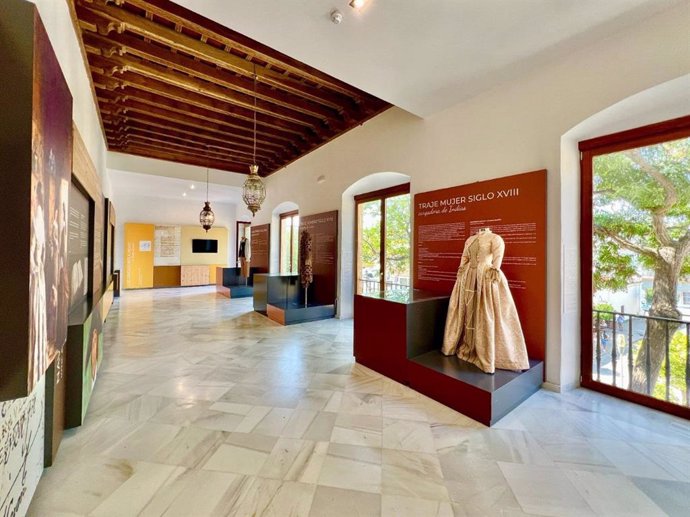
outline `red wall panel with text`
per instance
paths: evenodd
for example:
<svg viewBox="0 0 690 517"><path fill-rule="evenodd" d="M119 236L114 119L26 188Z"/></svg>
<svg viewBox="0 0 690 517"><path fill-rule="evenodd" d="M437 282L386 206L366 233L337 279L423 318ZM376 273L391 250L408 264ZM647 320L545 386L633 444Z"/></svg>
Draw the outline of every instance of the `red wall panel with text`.
<svg viewBox="0 0 690 517"><path fill-rule="evenodd" d="M489 228L505 240L505 254L501 269L507 277L523 329L530 358L543 360L545 355L546 319L546 171L542 170L418 194L414 198L414 288L448 294L452 291L466 239L482 228Z"/></svg>

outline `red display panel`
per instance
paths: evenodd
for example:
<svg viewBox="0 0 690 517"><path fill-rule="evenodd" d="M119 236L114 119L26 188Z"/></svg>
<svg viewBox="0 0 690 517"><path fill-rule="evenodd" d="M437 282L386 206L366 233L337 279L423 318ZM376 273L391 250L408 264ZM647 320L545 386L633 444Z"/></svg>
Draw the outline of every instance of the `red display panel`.
<svg viewBox="0 0 690 517"><path fill-rule="evenodd" d="M482 228L489 228L505 240L505 253L501 269L507 277L520 319L530 358L543 360L545 353L546 327L546 170L532 172L417 194L414 198L414 287L444 294L451 294L466 239Z"/></svg>
<svg viewBox="0 0 690 517"><path fill-rule="evenodd" d="M314 301L325 305L335 303L337 295L337 258L338 236L338 210L329 212L300 217L300 232L306 230L311 234L313 241L313 272L314 276L313 293Z"/></svg>
<svg viewBox="0 0 690 517"><path fill-rule="evenodd" d="M270 224L263 224L265 225L251 226L250 257L250 264L252 268L260 268L265 269L267 273L270 266Z"/></svg>

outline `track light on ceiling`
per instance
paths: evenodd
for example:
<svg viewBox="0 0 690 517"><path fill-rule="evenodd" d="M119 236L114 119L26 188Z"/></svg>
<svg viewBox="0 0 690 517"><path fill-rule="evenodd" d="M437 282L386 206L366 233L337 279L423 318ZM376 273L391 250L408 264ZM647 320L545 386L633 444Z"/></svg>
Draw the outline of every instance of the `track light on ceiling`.
<svg viewBox="0 0 690 517"><path fill-rule="evenodd" d="M349 3L350 6L355 9L361 9L366 4L366 0L351 0Z"/></svg>

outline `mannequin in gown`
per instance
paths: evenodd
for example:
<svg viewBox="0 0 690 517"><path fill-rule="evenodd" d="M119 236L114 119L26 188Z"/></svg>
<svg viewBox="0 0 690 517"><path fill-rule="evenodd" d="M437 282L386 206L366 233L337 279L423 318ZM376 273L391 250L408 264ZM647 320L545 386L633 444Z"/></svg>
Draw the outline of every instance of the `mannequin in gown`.
<svg viewBox="0 0 690 517"><path fill-rule="evenodd" d="M530 369L525 341L513 299L506 278L500 269L505 247L503 239L486 228L467 239L449 305L442 351L444 355L456 354L460 359L472 363L487 373L494 373L495 369L518 370Z"/></svg>

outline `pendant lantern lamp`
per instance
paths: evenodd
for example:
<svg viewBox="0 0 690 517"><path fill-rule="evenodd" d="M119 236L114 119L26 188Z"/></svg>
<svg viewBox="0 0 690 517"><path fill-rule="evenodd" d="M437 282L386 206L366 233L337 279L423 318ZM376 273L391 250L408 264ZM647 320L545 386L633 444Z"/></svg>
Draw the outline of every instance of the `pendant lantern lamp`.
<svg viewBox="0 0 690 517"><path fill-rule="evenodd" d="M256 66L254 64L254 128L253 151L253 164L249 166L250 173L243 186L243 199L248 208L252 213L254 217L256 213L260 209L266 195L265 187L258 173L259 167L256 162L256 142L257 138L256 105L256 87L257 83Z"/></svg>
<svg viewBox="0 0 690 517"><path fill-rule="evenodd" d="M211 208L210 203L208 200L209 178L209 170L207 167L207 194L205 203L203 208L200 214L199 219L202 227L207 233L211 228L215 221L215 215Z"/></svg>

